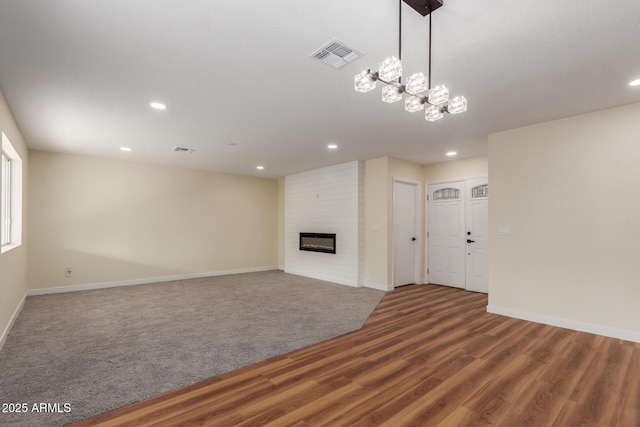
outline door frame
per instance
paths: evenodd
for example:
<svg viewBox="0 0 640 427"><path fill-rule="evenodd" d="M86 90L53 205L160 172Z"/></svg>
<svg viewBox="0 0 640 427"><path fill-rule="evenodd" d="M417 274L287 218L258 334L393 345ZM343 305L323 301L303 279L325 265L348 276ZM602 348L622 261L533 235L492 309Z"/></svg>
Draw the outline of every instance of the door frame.
<svg viewBox="0 0 640 427"><path fill-rule="evenodd" d="M466 186L468 181L478 179L488 179L488 175L478 175L476 176L472 176L455 178L433 181L425 181L424 194L424 208L425 216L424 221L425 225L424 236L423 236L425 244L425 258L424 256L425 274L423 283L429 283L429 259L428 244L429 222L428 210L429 206L429 186L434 185L451 183L463 181L465 184L465 227L466 225ZM466 288L466 277L465 279L465 290Z"/></svg>
<svg viewBox="0 0 640 427"><path fill-rule="evenodd" d="M423 239L420 238L423 234L422 229L421 206L420 200L421 188L421 182L394 177L392 183L392 198L391 221L392 228L391 233L391 289L395 289L395 260L396 256L395 251L395 225L396 187L396 183L406 184L414 186L415 214L415 222L414 226L416 238L416 245L414 265L414 284L422 284L421 275L421 267Z"/></svg>

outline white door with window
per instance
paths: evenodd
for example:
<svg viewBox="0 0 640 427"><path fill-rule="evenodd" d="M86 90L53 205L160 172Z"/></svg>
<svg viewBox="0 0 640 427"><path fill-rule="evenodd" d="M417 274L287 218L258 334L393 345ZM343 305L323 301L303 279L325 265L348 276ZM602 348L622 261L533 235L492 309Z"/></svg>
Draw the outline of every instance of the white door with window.
<svg viewBox="0 0 640 427"><path fill-rule="evenodd" d="M428 278L430 283L456 287L478 292L488 292L488 260L487 249L488 221L488 181L486 177L452 182L428 185Z"/></svg>
<svg viewBox="0 0 640 427"><path fill-rule="evenodd" d="M393 193L393 274L395 287L416 283L419 275L417 271L419 264L418 229L417 221L418 217L419 193L419 184L404 181L394 180Z"/></svg>
<svg viewBox="0 0 640 427"><path fill-rule="evenodd" d="M466 219L467 225L466 232L467 236L466 285L467 290L479 292L488 293L488 181L486 178L470 180L466 181Z"/></svg>
<svg viewBox="0 0 640 427"><path fill-rule="evenodd" d="M430 283L456 287L465 288L465 206L464 202L465 186L464 181L441 184L429 185L428 215L429 221L428 241L429 271L428 275Z"/></svg>

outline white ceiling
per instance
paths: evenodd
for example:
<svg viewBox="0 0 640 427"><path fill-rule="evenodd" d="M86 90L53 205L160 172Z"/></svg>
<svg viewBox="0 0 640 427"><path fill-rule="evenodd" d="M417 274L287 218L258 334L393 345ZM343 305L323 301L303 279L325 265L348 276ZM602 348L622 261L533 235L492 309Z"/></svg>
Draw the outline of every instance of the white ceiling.
<svg viewBox="0 0 640 427"><path fill-rule="evenodd" d="M488 133L640 101L640 88L630 88L627 82L640 77L640 0L448 0L433 16L433 84L445 83L453 96L465 95L470 111L430 124L421 113L405 113L402 103L389 105L380 101L380 88L364 95L353 90L353 75L397 53L397 0L327 0L320 2L293 0L20 0L0 0L0 86L31 149L101 156L259 176L275 177L358 159L365 160L386 155L421 163L443 161L447 150L458 150L460 159L486 154ZM403 4L403 62L406 75L427 70L427 19ZM308 58L312 52L335 36L365 54L339 71ZM148 106L154 99L167 103L168 109L159 113ZM196 149L194 154L172 152L175 145ZM327 143L338 143L338 151L326 150ZM131 153L120 152L121 145L133 148ZM259 164L266 166L264 172L254 169Z"/></svg>

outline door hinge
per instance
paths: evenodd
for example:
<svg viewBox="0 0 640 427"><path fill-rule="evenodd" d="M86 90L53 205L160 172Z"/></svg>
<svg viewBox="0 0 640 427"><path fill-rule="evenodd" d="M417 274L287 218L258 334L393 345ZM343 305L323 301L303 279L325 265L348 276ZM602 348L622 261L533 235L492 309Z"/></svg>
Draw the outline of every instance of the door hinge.
<svg viewBox="0 0 640 427"><path fill-rule="evenodd" d="M427 239L429 236L429 231L427 231Z"/></svg>
<svg viewBox="0 0 640 427"><path fill-rule="evenodd" d="M426 198L428 202L429 199L429 195L428 194Z"/></svg>
<svg viewBox="0 0 640 427"><path fill-rule="evenodd" d="M429 268L427 268L427 274L429 274Z"/></svg>

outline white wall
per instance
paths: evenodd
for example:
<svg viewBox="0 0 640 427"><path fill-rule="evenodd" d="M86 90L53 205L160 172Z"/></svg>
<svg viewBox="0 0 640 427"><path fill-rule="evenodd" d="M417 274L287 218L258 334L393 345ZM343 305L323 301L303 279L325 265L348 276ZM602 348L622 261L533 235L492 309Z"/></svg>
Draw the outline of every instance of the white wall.
<svg viewBox="0 0 640 427"><path fill-rule="evenodd" d="M364 167L361 162L357 161L287 176L285 180L285 272L301 275L353 286L361 286L363 279L363 239L362 232L364 211L363 202ZM299 232L336 233L336 254L299 251Z"/></svg>
<svg viewBox="0 0 640 427"><path fill-rule="evenodd" d="M28 287L27 274L28 240L28 205L27 201L28 187L29 152L25 141L1 92L0 93L0 131L5 133L22 161L22 186L23 190L22 205L22 245L4 253L0 254L0 349L3 344L10 327L23 303Z"/></svg>
<svg viewBox="0 0 640 427"><path fill-rule="evenodd" d="M489 310L493 312L632 340L640 341L640 103L489 135L490 208L489 213ZM498 235L498 225L510 225L511 235Z"/></svg>
<svg viewBox="0 0 640 427"><path fill-rule="evenodd" d="M31 151L32 166L30 170L30 224L29 281L32 289L64 287L148 279L189 277L224 272L276 268L278 261L278 181L274 180L82 156ZM73 277L65 277L66 267L72 267Z"/></svg>

